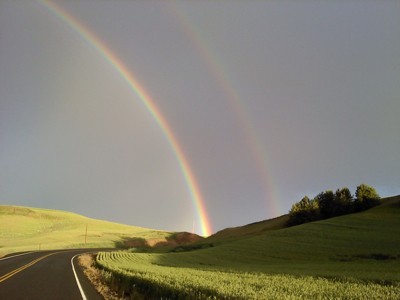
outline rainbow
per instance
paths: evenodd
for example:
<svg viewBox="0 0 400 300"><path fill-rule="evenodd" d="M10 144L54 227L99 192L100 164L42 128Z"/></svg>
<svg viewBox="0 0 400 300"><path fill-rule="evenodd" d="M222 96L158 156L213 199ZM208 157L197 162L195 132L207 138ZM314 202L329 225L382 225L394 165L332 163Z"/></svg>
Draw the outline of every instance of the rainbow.
<svg viewBox="0 0 400 300"><path fill-rule="evenodd" d="M193 203L195 209L197 213L198 222L203 236L208 236L212 233L211 225L205 207L204 201L192 170L186 157L179 143L167 121L159 110L154 101L142 86L131 71L127 69L115 53L91 31L64 9L58 5L48 0L38 0L47 10L60 19L87 42L116 70L123 80L125 80L131 89L139 98L160 128L165 136L173 151L179 164L181 170Z"/></svg>
<svg viewBox="0 0 400 300"><path fill-rule="evenodd" d="M251 121L251 117L238 93L231 83L228 76L229 72L225 71L220 60L217 59L215 54L212 52L205 39L188 18L183 8L175 2L168 2L169 6L169 10L173 16L179 23L184 33L194 46L194 47L221 89L224 93L230 104L237 120L240 125L244 139L254 160L255 166L262 181L264 192L264 196L267 201L267 208L269 211L269 217L277 216L283 212L279 205L279 199L271 173L271 165L268 159L267 150L262 143L257 131Z"/></svg>

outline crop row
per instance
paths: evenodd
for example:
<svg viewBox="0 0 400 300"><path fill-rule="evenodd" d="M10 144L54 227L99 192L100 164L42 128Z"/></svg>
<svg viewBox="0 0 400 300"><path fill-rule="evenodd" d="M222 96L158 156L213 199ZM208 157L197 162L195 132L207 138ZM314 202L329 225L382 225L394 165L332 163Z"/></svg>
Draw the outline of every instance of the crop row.
<svg viewBox="0 0 400 300"><path fill-rule="evenodd" d="M329 280L324 278L304 277L298 277L286 275L272 275L260 273L232 272L226 272L164 266L157 265L157 255L125 252L100 252L97 258L98 266L111 273L113 282L118 281L125 291L130 293L134 290L146 296L179 299L193 298L198 299L318 299L396 299L400 293L400 285L382 285L374 283Z"/></svg>

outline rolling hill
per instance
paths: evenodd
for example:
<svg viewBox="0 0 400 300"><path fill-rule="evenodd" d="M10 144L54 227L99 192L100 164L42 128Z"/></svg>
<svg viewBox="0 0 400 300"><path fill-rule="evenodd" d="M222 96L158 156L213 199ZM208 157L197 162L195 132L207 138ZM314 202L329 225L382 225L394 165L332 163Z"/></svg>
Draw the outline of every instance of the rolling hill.
<svg viewBox="0 0 400 300"><path fill-rule="evenodd" d="M383 199L383 204L366 211L291 227L284 226L284 217L224 230L198 243L172 250L168 253L143 253L138 249L115 252L100 252L97 258L98 264L111 273L110 283L122 293L141 294L146 298L157 298L242 299L399 299L400 287L400 196Z"/></svg>
<svg viewBox="0 0 400 300"><path fill-rule="evenodd" d="M352 278L377 281L400 281L400 196L383 199L383 204L366 211L291 227L285 227L287 215L273 219L223 230L205 239L186 233L174 233L130 226L92 219L77 214L61 211L13 206L0 206L0 256L13 252L65 248L121 247L125 248L132 247L138 248L159 245L167 246L164 251L172 250L173 246L195 242L194 247L181 248L179 253L152 253L152 262L161 265L201 269L210 269L224 271L235 270L273 274L308 275L326 277Z"/></svg>
<svg viewBox="0 0 400 300"><path fill-rule="evenodd" d="M92 248L96 247L113 248L117 246L122 247L127 247L131 243L139 241L144 245L167 244L169 243L173 245L184 243L189 240L195 240L200 237L194 235L181 233L181 234L113 223L89 218L73 213L62 211L14 206L0 206L0 257L9 253L25 251L52 249L77 248Z"/></svg>
<svg viewBox="0 0 400 300"><path fill-rule="evenodd" d="M287 223L290 217L286 214L276 218L270 219L249 224L242 226L227 228L217 232L205 240L207 242L223 242L252 236L267 232L268 231L280 229L287 227Z"/></svg>
<svg viewBox="0 0 400 300"><path fill-rule="evenodd" d="M202 243L210 243L213 247L190 252L159 254L153 258L159 264L164 265L205 269L230 270L241 270L247 272L257 272L279 274L306 275L328 277L352 278L377 281L400 281L400 214L400 196L383 199L383 204L366 211L291 227L284 227L280 218L222 231L206 239Z"/></svg>

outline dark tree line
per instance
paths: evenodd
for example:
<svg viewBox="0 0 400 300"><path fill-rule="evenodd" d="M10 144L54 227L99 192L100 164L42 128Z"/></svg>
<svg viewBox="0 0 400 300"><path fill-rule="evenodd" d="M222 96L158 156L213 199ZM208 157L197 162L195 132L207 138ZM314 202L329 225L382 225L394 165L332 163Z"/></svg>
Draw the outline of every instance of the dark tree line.
<svg viewBox="0 0 400 300"><path fill-rule="evenodd" d="M306 196L298 202L293 205L289 213L289 225L296 225L305 223L329 218L342 215L363 211L380 204L380 197L374 188L365 184L362 184L357 187L354 198L347 186L345 188L337 189L335 193L333 191L329 190L320 193L312 199L310 199Z"/></svg>

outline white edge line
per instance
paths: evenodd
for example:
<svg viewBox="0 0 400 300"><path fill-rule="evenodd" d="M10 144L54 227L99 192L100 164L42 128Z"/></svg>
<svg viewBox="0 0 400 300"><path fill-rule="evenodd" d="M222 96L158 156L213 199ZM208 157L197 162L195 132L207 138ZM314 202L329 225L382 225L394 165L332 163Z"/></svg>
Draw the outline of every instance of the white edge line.
<svg viewBox="0 0 400 300"><path fill-rule="evenodd" d="M75 257L76 257L83 254L83 253L75 255L71 259L71 263L72 267L75 277L77 284L81 294L83 300L87 300L86 296L83 290L77 275L74 265L73 261Z"/></svg>
<svg viewBox="0 0 400 300"><path fill-rule="evenodd" d="M16 257L25 255L29 254L34 253L33 250L32 252L28 252L16 255L5 257L0 259L0 261L3 260L4 260Z"/></svg>

